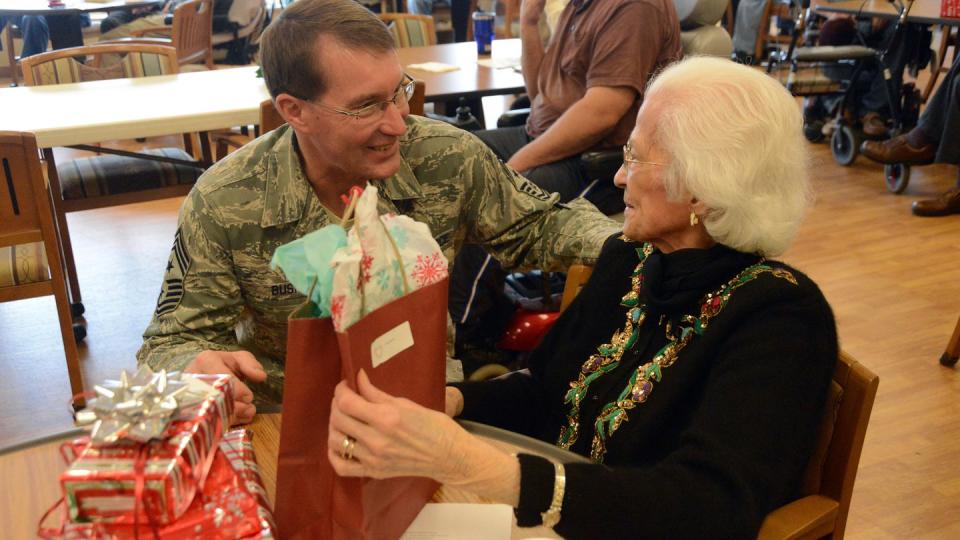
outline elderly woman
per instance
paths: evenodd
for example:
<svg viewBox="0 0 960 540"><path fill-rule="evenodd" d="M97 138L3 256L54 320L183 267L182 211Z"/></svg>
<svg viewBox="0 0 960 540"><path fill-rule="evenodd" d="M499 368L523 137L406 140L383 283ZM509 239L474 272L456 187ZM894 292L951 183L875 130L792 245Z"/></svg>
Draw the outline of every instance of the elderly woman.
<svg viewBox="0 0 960 540"><path fill-rule="evenodd" d="M623 234L609 239L589 282L530 359L529 370L490 381L447 388L447 415L382 393L361 373L356 394L341 383L335 394L330 422L329 458L339 475L374 477L425 475L515 507L519 525L550 525L562 536L589 538L754 538L766 513L796 497L802 473L810 456L838 349L835 323L829 306L814 282L795 269L767 258L786 250L809 203L806 157L799 106L775 80L749 68L721 59L692 58L669 67L651 82L615 181L623 189L626 206ZM450 417L476 420L542 439L590 458L592 462L557 466L537 456L507 454L466 433Z"/></svg>

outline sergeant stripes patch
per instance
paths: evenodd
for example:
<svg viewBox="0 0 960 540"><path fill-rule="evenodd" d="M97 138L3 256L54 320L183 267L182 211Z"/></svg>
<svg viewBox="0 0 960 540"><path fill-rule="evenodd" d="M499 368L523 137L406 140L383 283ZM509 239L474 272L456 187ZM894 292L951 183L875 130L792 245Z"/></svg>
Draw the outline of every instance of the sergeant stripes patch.
<svg viewBox="0 0 960 540"><path fill-rule="evenodd" d="M155 315L161 316L174 310L179 304L184 294L183 281L190 266L191 260L183 243L180 228L176 233L173 247L169 259L157 304Z"/></svg>

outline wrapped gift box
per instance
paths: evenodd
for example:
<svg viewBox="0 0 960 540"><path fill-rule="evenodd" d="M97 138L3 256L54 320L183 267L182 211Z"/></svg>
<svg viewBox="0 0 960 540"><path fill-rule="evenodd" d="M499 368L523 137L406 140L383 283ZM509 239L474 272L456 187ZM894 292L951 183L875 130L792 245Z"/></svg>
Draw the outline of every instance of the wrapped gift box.
<svg viewBox="0 0 960 540"><path fill-rule="evenodd" d="M113 522L83 523L69 522L65 524L61 535L48 535L47 538L81 539L105 539L116 540L137 538L152 538L154 533L163 540L184 540L200 538L212 540L239 539L243 540L274 539L276 529L253 453L251 441L251 433L245 430L235 430L224 435L204 485L185 513L175 521L155 530L142 520L136 530L132 524Z"/></svg>
<svg viewBox="0 0 960 540"><path fill-rule="evenodd" d="M230 376L184 374L181 379L193 394L181 392L179 396L190 395L195 399L187 405L177 408L175 414L163 428L161 438L140 442L128 439L123 423L103 419L104 425L95 427L91 442L84 447L66 472L60 478L70 520L77 523L88 522L147 523L164 524L171 523L187 511L213 463L217 448L232 412L233 401ZM98 428L102 433L109 428L115 429L103 440L98 441ZM143 382L144 377L156 375L140 372L133 379ZM111 388L97 387L101 397L111 392ZM142 491L139 501L134 497L140 482ZM135 431L135 425L127 431Z"/></svg>

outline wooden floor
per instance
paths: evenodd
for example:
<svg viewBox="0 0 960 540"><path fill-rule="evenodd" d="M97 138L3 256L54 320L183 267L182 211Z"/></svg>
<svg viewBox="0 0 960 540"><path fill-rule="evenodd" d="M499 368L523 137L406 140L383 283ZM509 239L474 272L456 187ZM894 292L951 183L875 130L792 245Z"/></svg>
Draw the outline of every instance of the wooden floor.
<svg viewBox="0 0 960 540"><path fill-rule="evenodd" d="M937 361L960 313L960 216L920 219L909 214L910 200L934 195L954 185L957 168L944 166L917 168L909 190L899 197L886 192L879 167L861 158L849 169L835 165L825 145L811 145L818 202L785 260L806 272L819 283L836 311L843 348L880 375L881 381L854 494L847 535L854 539L960 538L960 378L954 369L941 367ZM75 248L89 335L81 346L82 366L87 382L94 382L135 366L134 354L154 306L175 227L180 200L174 199L70 214L68 220ZM0 305L0 447L70 427L68 384L52 296Z"/></svg>

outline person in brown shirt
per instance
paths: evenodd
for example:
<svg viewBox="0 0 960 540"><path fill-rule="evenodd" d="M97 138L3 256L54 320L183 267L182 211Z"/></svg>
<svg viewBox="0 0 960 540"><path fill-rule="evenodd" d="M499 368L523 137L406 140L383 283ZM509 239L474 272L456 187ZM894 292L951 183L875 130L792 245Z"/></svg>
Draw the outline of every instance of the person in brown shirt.
<svg viewBox="0 0 960 540"><path fill-rule="evenodd" d="M478 132L478 136L512 167L546 190L560 193L563 201L575 198L588 184L579 169L578 158L583 151L616 148L625 144L643 97L644 89L651 75L682 56L679 24L672 0L571 0L560 16L556 31L547 45L542 40L537 27L544 11L545 0L524 0L521 6L522 65L527 92L531 100L531 113L525 127L504 128Z"/></svg>
<svg viewBox="0 0 960 540"><path fill-rule="evenodd" d="M623 211L623 193L613 185L612 178L585 191L590 181L580 170L579 155L587 150L616 149L624 145L634 124L648 80L658 71L682 57L679 24L673 0L571 0L561 14L554 33L546 44L537 29L547 0L523 0L520 15L523 74L532 109L526 125L477 132L478 136L507 164L546 191L559 193L561 203L583 195L607 215ZM494 346L514 308L503 292L504 272L492 258L476 246L466 246L458 255L451 281L450 306L457 328L457 353L467 372L477 365L497 359Z"/></svg>

